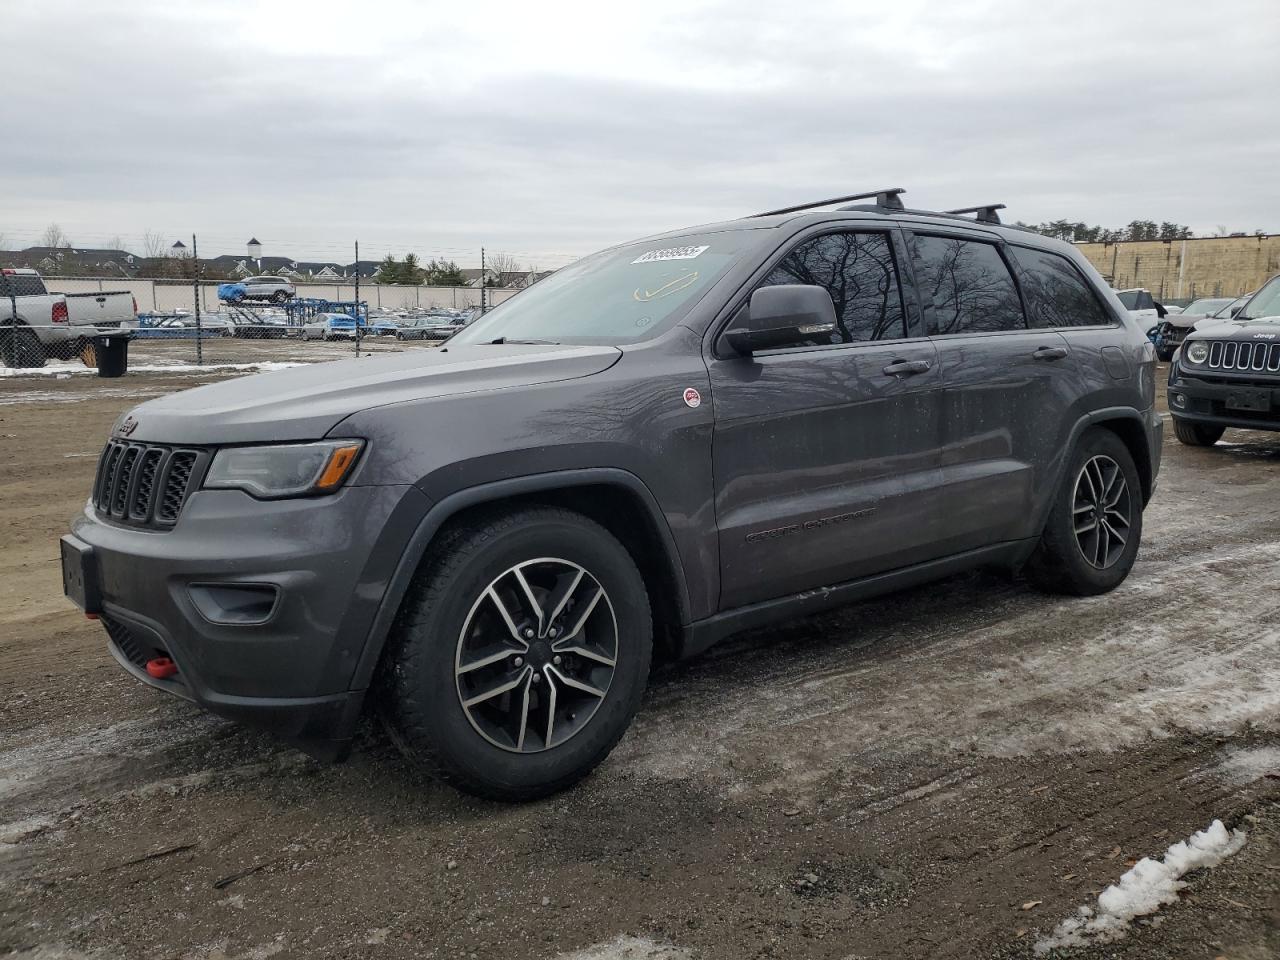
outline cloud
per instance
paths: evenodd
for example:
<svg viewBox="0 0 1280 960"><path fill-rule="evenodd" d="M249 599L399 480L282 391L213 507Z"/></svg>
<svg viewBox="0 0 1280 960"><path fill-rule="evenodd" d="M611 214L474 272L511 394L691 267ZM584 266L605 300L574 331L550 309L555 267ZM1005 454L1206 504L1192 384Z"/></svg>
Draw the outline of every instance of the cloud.
<svg viewBox="0 0 1280 960"><path fill-rule="evenodd" d="M1120 225L1138 217L1187 223L1197 230L1280 228L1280 189L1272 172L1280 136L1271 120L1280 66L1270 49L1280 23L1274 0L1174 6L1162 0L1115 3L926 2L805 4L672 2L451 5L398 2L142 3L125 10L82 0L48 0L11 9L6 24L7 47L0 78L10 92L0 229L10 241L32 242L48 221L59 221L80 244L157 229L176 236L199 232L203 250L236 252L251 233L266 241L268 253L337 256L358 236L369 255L410 250L471 260L481 244L549 265L629 237L861 188L905 185L910 203L932 208L998 200L1024 221L1065 218Z"/></svg>

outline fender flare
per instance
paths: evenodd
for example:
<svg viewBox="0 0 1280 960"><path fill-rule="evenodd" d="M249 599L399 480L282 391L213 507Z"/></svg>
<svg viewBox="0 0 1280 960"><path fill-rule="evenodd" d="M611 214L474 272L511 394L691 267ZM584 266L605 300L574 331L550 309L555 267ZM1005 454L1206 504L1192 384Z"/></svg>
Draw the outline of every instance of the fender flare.
<svg viewBox="0 0 1280 960"><path fill-rule="evenodd" d="M1064 453L1054 472L1052 490L1057 490L1068 464L1070 454L1075 448L1084 432L1091 427L1103 422L1122 419L1132 421L1141 427L1148 446L1146 453L1149 469L1154 470L1148 427L1141 412L1134 408L1120 406L1103 408L1088 412L1079 418L1074 424L1064 447ZM1037 530L1042 529L1047 520L1053 504L1053 498L1049 498L1037 519Z"/></svg>
<svg viewBox="0 0 1280 960"><path fill-rule="evenodd" d="M690 606L684 568L669 526L657 500L644 482L634 474L618 468L582 468L504 479L460 490L441 499L429 508L408 539L375 615L349 686L350 690L363 690L368 688L399 608L422 559L439 529L453 516L467 508L516 496L580 486L610 486L622 488L637 496L649 515L675 579L677 590L676 602L681 623L688 623Z"/></svg>

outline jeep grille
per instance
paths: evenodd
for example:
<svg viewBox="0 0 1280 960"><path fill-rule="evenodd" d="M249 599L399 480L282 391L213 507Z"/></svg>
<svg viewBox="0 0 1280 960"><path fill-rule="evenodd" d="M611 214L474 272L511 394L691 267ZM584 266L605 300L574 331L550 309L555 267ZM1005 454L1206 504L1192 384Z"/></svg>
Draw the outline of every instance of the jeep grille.
<svg viewBox="0 0 1280 960"><path fill-rule="evenodd" d="M1208 367L1212 369L1258 372L1280 372L1280 343L1240 341L1210 341Z"/></svg>
<svg viewBox="0 0 1280 960"><path fill-rule="evenodd" d="M113 439L107 445L100 459L92 496L93 505L102 516L124 524L163 529L172 527L176 522L203 461L203 451Z"/></svg>

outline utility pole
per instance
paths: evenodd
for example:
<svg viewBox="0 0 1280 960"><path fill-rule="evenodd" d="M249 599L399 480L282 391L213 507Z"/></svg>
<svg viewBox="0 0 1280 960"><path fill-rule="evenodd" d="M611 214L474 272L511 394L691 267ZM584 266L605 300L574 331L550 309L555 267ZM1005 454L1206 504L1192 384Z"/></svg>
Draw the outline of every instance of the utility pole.
<svg viewBox="0 0 1280 960"><path fill-rule="evenodd" d="M480 308L482 316L486 311L486 289L485 250L482 246L481 253L481 271L479 279L480 287Z"/></svg>
<svg viewBox="0 0 1280 960"><path fill-rule="evenodd" d="M200 294L199 282L200 270L196 235L193 232L192 239L193 281L193 293L194 313L196 324L196 359L197 365L202 365L202 334Z"/></svg>
<svg viewBox="0 0 1280 960"><path fill-rule="evenodd" d="M18 350L18 326L16 304L16 289L14 281L10 280L5 283L8 289L11 308L11 318L8 327L9 335L7 341L10 354L10 366L16 368L18 364L17 358Z"/></svg>
<svg viewBox="0 0 1280 960"><path fill-rule="evenodd" d="M360 286L359 246L358 239L354 242L355 260L355 316L355 351L357 358L360 354L361 334L361 325Z"/></svg>

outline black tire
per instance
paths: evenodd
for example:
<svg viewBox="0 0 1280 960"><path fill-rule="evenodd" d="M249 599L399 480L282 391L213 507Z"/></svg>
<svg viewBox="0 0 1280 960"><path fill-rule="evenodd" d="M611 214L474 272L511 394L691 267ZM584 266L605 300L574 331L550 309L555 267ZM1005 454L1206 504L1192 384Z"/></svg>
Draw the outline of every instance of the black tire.
<svg viewBox="0 0 1280 960"><path fill-rule="evenodd" d="M283 291L279 291L270 297L271 302L278 304L282 304L286 302L290 299L289 294Z"/></svg>
<svg viewBox="0 0 1280 960"><path fill-rule="evenodd" d="M1108 592L1125 580L1134 562L1141 540L1143 499L1140 479L1131 454L1119 437L1104 428L1092 428L1082 436L1069 460L1039 542L1024 571L1037 588L1052 593L1085 596ZM1104 487L1103 501L1109 500L1116 489L1110 483L1114 478L1107 467L1105 479L1094 482L1094 473L1086 477L1084 471L1097 463L1105 467L1108 462L1115 465L1124 484L1122 507L1102 511L1107 522L1100 525L1098 512L1082 513L1082 505L1089 501L1089 491ZM1122 526L1118 515L1122 509L1127 523ZM1092 519L1096 534L1087 528Z"/></svg>
<svg viewBox="0 0 1280 960"><path fill-rule="evenodd" d="M419 570L391 632L378 701L395 743L411 758L436 769L453 785L476 796L507 801L526 801L564 790L590 773L618 743L638 709L648 676L653 646L650 604L644 582L630 554L605 528L580 514L552 506L483 513L443 534ZM524 652L502 653L510 643L489 592L491 584L501 594L517 566L529 571L528 579L541 604L550 601L545 583L564 584L570 579L537 582L542 565L562 562L583 569L582 589L602 588L604 602L588 603L584 595L570 590L562 617L552 622L566 627L575 615L613 637L612 663L604 667L571 653L589 644L587 628L573 633L581 646L564 649L549 663L555 646L539 632ZM483 647L511 658L468 674L463 668L464 658L475 660L464 646L489 635L475 626L484 615L497 627L500 643ZM487 726L483 710L518 721L523 704L525 722L516 741L513 727ZM531 610L513 589L507 607L513 623ZM587 696L565 685L575 679L604 687L603 697ZM484 693L484 703L469 712L463 703L463 687ZM488 693L518 676L526 682L494 699ZM601 670L611 673L606 682L599 680ZM559 704L561 728L554 730ZM556 636L549 622L546 637Z"/></svg>
<svg viewBox="0 0 1280 960"><path fill-rule="evenodd" d="M1225 431L1225 427L1186 421L1173 416L1174 433L1178 440L1185 445L1194 446L1212 446L1221 438Z"/></svg>
<svg viewBox="0 0 1280 960"><path fill-rule="evenodd" d="M1176 348L1166 347L1160 347L1156 349L1157 359L1162 362L1170 362L1176 352Z"/></svg>
<svg viewBox="0 0 1280 960"><path fill-rule="evenodd" d="M43 368L47 361L47 354L35 331L23 326L0 328L0 365L16 368Z"/></svg>

